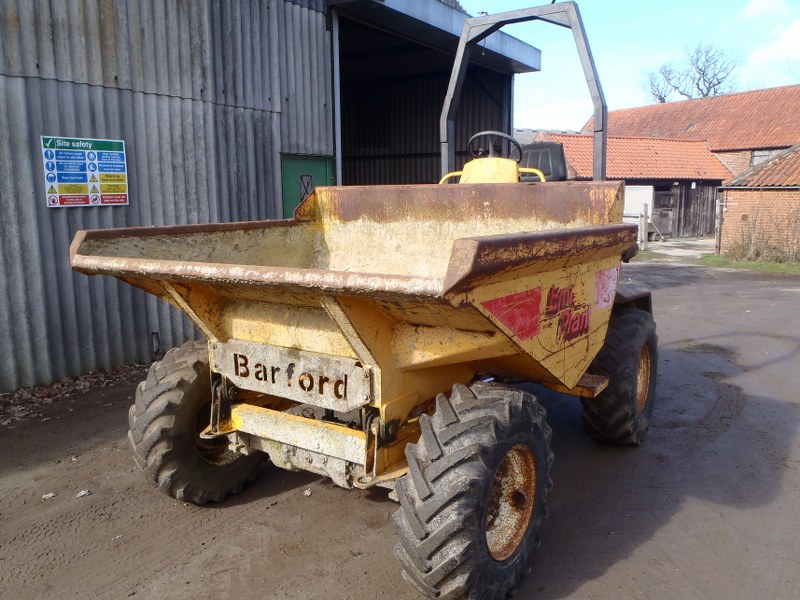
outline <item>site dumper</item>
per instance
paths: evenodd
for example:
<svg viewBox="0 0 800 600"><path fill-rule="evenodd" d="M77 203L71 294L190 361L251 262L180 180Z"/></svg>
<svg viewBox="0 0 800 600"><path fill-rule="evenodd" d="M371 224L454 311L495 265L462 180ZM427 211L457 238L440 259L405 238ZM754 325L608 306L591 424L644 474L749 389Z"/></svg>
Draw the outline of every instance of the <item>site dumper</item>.
<svg viewBox="0 0 800 600"><path fill-rule="evenodd" d="M445 174L454 161L452 121L470 47L504 24L537 18L573 29L595 106L594 182L520 183L521 168L522 148L504 133L483 132L462 172L445 175L459 185L433 185L318 188L298 207L292 220L77 232L71 248L72 267L84 273L112 275L169 302L188 316L204 338L172 350L152 366L129 412L129 437L138 465L152 482L174 498L201 504L238 492L267 458L280 468L321 473L343 488L385 487L400 505L392 520L398 537L395 549L404 577L428 597L501 599L518 584L538 543L551 483L551 434L543 409L521 380L581 397L587 432L605 442L632 445L641 443L653 406L658 348L649 292L620 285L620 262L635 252L636 226L622 223L623 183L604 181L606 110L576 6L568 2L466 20L441 118L442 162ZM517 149L517 161L495 156L504 139Z"/></svg>
<svg viewBox="0 0 800 600"><path fill-rule="evenodd" d="M130 440L139 466L160 489L177 498L197 503L221 500L244 485L267 456L278 467L322 473L344 488L392 488L401 505L393 519L399 538L397 552L407 578L431 594L465 593L474 598L499 597L518 581L538 540L551 478L550 432L543 409L531 394L504 382L519 378L582 396L589 432L606 441L636 445L647 426L655 377L655 333L647 294L618 292L621 256L635 243L635 226L622 224L622 183L555 182L319 188L299 206L293 220L78 232L71 249L73 267L83 273L112 275L172 303L188 316L206 338L169 351L139 386L130 413Z"/></svg>

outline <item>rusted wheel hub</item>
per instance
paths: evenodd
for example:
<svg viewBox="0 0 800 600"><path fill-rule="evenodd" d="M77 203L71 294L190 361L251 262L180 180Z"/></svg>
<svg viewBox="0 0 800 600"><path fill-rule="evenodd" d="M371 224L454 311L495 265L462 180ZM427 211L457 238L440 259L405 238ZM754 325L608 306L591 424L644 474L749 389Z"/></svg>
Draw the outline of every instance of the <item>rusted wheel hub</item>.
<svg viewBox="0 0 800 600"><path fill-rule="evenodd" d="M651 360L650 351L647 345L643 345L638 366L637 379L636 402L636 413L638 414L643 411L647 403L650 386L651 376Z"/></svg>
<svg viewBox="0 0 800 600"><path fill-rule="evenodd" d="M485 526L486 540L490 555L497 561L503 561L511 557L519 546L529 526L536 497L536 461L530 448L524 444L518 444L511 448L496 472L487 496Z"/></svg>

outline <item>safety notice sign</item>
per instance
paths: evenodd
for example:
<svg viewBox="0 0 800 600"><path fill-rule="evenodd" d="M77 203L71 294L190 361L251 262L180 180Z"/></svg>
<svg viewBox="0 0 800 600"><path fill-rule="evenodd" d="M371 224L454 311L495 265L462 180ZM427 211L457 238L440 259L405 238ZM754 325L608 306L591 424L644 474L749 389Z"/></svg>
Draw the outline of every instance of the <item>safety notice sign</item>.
<svg viewBox="0 0 800 600"><path fill-rule="evenodd" d="M48 207L129 205L127 164L124 140L112 140L42 136L41 141L47 203Z"/></svg>

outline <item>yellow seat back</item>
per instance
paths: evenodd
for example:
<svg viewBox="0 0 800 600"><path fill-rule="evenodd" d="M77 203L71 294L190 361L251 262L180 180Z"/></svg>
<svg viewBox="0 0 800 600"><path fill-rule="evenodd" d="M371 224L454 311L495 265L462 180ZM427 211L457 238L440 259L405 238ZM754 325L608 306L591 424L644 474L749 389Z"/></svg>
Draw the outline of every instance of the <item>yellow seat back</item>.
<svg viewBox="0 0 800 600"><path fill-rule="evenodd" d="M465 164L463 170L449 173L442 178L439 183L443 184L453 177L460 176L459 183L515 183L520 181L520 173L532 173L538 176L543 183L546 179L540 170L531 168L520 168L517 162L508 158L489 157L474 159Z"/></svg>

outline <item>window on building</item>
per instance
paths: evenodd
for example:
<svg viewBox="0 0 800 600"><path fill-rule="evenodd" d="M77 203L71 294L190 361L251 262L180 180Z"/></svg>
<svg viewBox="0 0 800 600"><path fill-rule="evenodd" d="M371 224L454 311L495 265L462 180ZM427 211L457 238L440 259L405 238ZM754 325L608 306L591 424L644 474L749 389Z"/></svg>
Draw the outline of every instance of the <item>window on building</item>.
<svg viewBox="0 0 800 600"><path fill-rule="evenodd" d="M783 151L783 149L774 149L770 150L753 150L752 155L751 166L755 166L768 160L775 156L779 153Z"/></svg>

